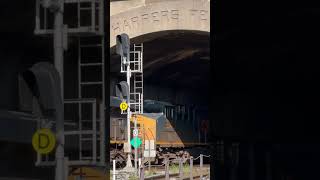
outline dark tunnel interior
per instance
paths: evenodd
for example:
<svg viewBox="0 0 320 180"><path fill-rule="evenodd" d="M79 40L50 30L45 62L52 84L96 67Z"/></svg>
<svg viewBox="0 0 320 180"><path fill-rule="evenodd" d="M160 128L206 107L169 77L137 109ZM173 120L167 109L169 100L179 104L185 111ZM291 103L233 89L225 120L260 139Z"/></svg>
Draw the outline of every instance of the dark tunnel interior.
<svg viewBox="0 0 320 180"><path fill-rule="evenodd" d="M319 153L320 147L318 138L319 136L317 122L319 118L319 87L316 82L319 78L318 62L319 56L318 50L319 46L319 26L313 22L320 17L319 8L277 8L272 5L263 5L257 2L253 3L230 4L226 2L216 4L214 31L215 36L214 45L213 83L214 89L212 97L214 117L224 120L214 127L219 127L215 132L222 136L219 138L231 141L237 141L254 145L257 152L255 161L256 178L261 179L268 178L265 169L265 161L262 154L266 151L272 152L272 171L275 179L297 179L320 178L315 168L320 159ZM248 179L250 176L243 167L240 174L241 179ZM250 156L240 155L240 160L245 164ZM240 149L244 154L248 153L248 149ZM224 172L223 177L227 177L229 172Z"/></svg>
<svg viewBox="0 0 320 180"><path fill-rule="evenodd" d="M210 34L206 32L186 31L169 31L165 32L157 32L130 39L130 43L138 45L143 42L143 54L144 100L150 100L172 104L173 107L166 107L165 110L149 111L149 113L156 113L163 112L170 122L174 130L185 145L192 142L197 143L206 143L210 142L211 138L204 134L201 128L202 121L209 120L209 114L210 78ZM120 57L114 53L114 47L110 49L111 53L110 68L111 90L115 82L125 81L125 73L120 73ZM169 141L174 141L175 138L171 137ZM189 132L189 136L185 136L185 132ZM116 94L111 91L111 96ZM145 111L148 112L148 107Z"/></svg>
<svg viewBox="0 0 320 180"><path fill-rule="evenodd" d="M208 33L199 33L190 31L176 31L170 32L166 33L167 34L145 42L143 43L144 49L143 55L144 67L144 83L148 86L155 86L166 87L174 89L182 89L192 91L194 95L199 101L200 104L207 103L207 99L209 95L210 75L210 37ZM110 72L112 77L116 78L122 76L122 81L124 76L120 74L120 59L116 54L115 56L114 48L111 48ZM146 98L150 98L156 100L161 100L153 96L148 94L149 89L146 89ZM143 39L143 37L136 38L133 38L131 44L136 43L137 45L137 39ZM175 103L173 99L172 98L171 102Z"/></svg>

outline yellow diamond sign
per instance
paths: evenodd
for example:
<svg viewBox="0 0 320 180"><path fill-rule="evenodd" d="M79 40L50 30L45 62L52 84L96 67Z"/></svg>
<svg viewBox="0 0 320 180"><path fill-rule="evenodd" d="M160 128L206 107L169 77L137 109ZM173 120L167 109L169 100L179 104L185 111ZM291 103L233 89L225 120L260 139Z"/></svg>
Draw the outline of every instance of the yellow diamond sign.
<svg viewBox="0 0 320 180"><path fill-rule="evenodd" d="M55 147L56 143L56 139L55 136L51 130L46 128L42 128L44 129L40 129L33 135L32 139L32 143L33 147L38 153L43 154L47 154L51 152Z"/></svg>

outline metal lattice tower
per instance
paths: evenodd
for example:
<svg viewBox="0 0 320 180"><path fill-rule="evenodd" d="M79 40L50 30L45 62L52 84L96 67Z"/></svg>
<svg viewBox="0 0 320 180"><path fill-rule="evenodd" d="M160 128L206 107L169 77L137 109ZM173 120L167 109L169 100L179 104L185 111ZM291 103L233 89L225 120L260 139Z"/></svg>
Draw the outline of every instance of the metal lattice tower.
<svg viewBox="0 0 320 180"><path fill-rule="evenodd" d="M99 99L104 106L105 103L105 78L104 47L104 40L100 38L84 37L79 37L78 42L78 98L81 99L91 98L95 99ZM79 129L79 159L84 161L97 159L96 153L97 149L97 141L101 141L93 133L91 137L86 137L86 124L91 122L94 119L86 119L86 117L83 117L83 113L88 111L86 107L79 103L78 105ZM93 142L93 152L92 156L83 156L83 148L88 142ZM93 71L97 72L91 79L87 78ZM94 53L94 55L89 56L84 52L99 52L101 53ZM93 132L97 130L96 128L97 124L93 122ZM93 113L96 110L92 110ZM91 90L94 89L94 91Z"/></svg>
<svg viewBox="0 0 320 180"><path fill-rule="evenodd" d="M119 44L119 52L121 56L121 63L120 72L126 74L126 82L128 87L128 91L127 102L128 106L127 110L121 110L121 114L127 114L127 147L129 147L124 149L128 154L127 164L126 168L132 168L131 159L131 144L130 146L131 138L131 132L132 132L130 123L132 118L134 118L134 131L138 132L137 123L137 119L133 115L139 114L143 114L143 44L139 45L134 44L133 51L129 51L129 37L125 34L120 35L121 40L120 43L123 41L124 44ZM134 160L136 171L138 167L137 165L138 157L137 149L134 150L135 158ZM122 52L121 54L121 49L127 53L124 57ZM138 135L133 135L136 136Z"/></svg>
<svg viewBox="0 0 320 180"><path fill-rule="evenodd" d="M130 102L128 102L132 114L143 114L143 44L138 45L134 44L133 47L133 51L130 51L130 72L133 77L134 78L130 79L132 86L130 86ZM121 64L121 73L127 73L126 65L125 64ZM122 114L126 114L128 112L124 111L121 111Z"/></svg>
<svg viewBox="0 0 320 180"><path fill-rule="evenodd" d="M66 51L69 37L76 40L78 49L78 60L77 67L78 73L77 92L73 92L78 95L77 99L64 99L64 107L71 107L78 110L77 116L73 119L71 128L65 126L64 135L66 139L76 137L78 142L77 148L79 155L74 159L69 159L68 165L73 166L89 165L92 166L105 166L105 69L104 14L104 0L63 0L63 8L64 20L66 23L63 27L63 42ZM51 13L48 8L45 8L40 4L44 1L36 0L36 16L35 35L49 36L54 33L52 22L53 22ZM42 166L56 164L50 157L38 154L37 164ZM92 72L97 73L92 77ZM64 83L68 84L69 82Z"/></svg>
<svg viewBox="0 0 320 180"><path fill-rule="evenodd" d="M134 44L134 51L132 52L133 56L133 63L134 69L137 69L137 73L136 71L133 75L133 92L132 94L134 102L133 106L135 110L133 113L136 114L143 114L143 44L139 45Z"/></svg>

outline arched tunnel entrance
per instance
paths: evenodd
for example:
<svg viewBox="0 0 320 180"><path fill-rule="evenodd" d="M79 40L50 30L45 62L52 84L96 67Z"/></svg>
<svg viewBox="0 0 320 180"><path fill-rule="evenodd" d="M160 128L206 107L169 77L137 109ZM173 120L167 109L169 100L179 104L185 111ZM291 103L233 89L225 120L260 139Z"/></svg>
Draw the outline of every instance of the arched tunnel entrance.
<svg viewBox="0 0 320 180"><path fill-rule="evenodd" d="M164 147L165 149L180 148L183 150L188 146L199 146L207 144L208 140L205 132L208 128L209 120L208 98L209 94L210 60L209 40L210 36L210 1L204 0L176 0L174 1L144 1L133 6L129 3L114 2L110 4L111 9L110 18L110 90L111 100L115 93L115 85L121 81L125 81L125 76L120 73L120 59L115 52L116 36L125 33L129 36L132 44L138 44L143 43L144 87L144 115L156 120L156 139L157 147ZM122 130L113 130L114 125L113 122L112 104L119 112L119 107L111 102L110 134L111 142L113 141L112 136L117 137L114 133Z"/></svg>
<svg viewBox="0 0 320 180"><path fill-rule="evenodd" d="M208 95L208 90L209 56L209 25L210 17L209 0L177 0L173 1L154 2L110 16L106 16L106 22L110 19L111 33L119 34L123 31L131 32L132 42L144 43L145 77L145 99L167 102L168 106L179 105L184 113L185 121L178 121L182 124L175 125L173 129L180 130L179 137L184 137L181 131L190 131L183 128L187 122L196 124L207 117L207 102L203 95ZM1 102L2 107L7 108L10 102L10 108L17 110L26 110L21 108L19 103L17 78L18 72L23 72L37 62L42 61L53 63L53 49L51 35L42 37L34 35L34 16L35 8L34 3L22 3L22 10L18 6L19 17L24 18L18 21L4 21L3 38L4 55L5 62L2 68L8 77L1 81L10 85L3 90L2 96L5 102ZM107 77L110 75L114 80L120 79L119 69L112 69L120 66L111 64L111 74L103 74L101 69L108 69L108 65L91 68L103 60L108 63L119 63L118 59L103 56L100 40L96 37L72 37L69 33L68 42L68 49L64 54L64 99L70 99L89 98L94 97L100 102L104 100L101 86L90 84L102 80L108 85ZM35 167L35 152L30 148L31 137L24 134L32 135L29 131L33 132L35 128L35 121L32 121L33 128L24 125L29 122L20 123L19 114L11 118L1 116L1 120L11 121L8 136L15 133L23 140L23 145L10 144L1 139L2 153L3 151L1 176L24 176L33 177L40 176L40 171L46 179L54 178L52 168L49 173L42 169ZM68 124L66 130L80 126L81 122L74 126L74 122L83 119L86 124L86 117L94 113L80 112L78 104L72 107L65 106L65 119ZM74 151L70 148L65 154L71 161L79 158L88 159L88 152L85 148L85 154L79 156L81 150ZM191 110L187 111L186 105L193 107L197 106L197 112L202 115L196 121L191 115ZM66 144L71 145L75 144L81 146L81 137L77 135L76 139L66 139ZM66 15L65 23L69 25L75 16L66 14L73 11L66 7L65 11ZM9 15L13 9L18 8L11 2L10 6L4 5L4 13ZM80 68L84 63L88 63L89 68ZM196 136L196 142L205 141L200 137ZM95 45L90 51L86 46ZM104 43L108 43L107 33ZM87 141L88 137L83 137L83 141ZM16 156L18 152L24 156ZM104 44L103 49L109 49ZM92 147L86 143L85 147ZM32 108L26 112L32 112Z"/></svg>
<svg viewBox="0 0 320 180"><path fill-rule="evenodd" d="M130 39L131 45L143 43L144 89L144 114L154 117L156 113L162 113L169 122L171 129L166 129L167 125L163 125L163 123L157 118L156 139L157 146L183 149L198 146L205 146L208 142L208 136L205 131L203 125L205 121L209 122L209 110L210 68L210 50L209 48L210 36L209 32L197 31L164 31L152 33ZM110 94L111 98L116 96L115 87L118 82L126 80L125 73L120 73L120 58L115 52L115 47L110 47L111 54L110 63ZM111 112L111 132L110 136L112 141L114 131L112 126L114 114ZM190 154L199 152L194 152L194 150L190 150ZM186 136L185 132L188 132L188 136Z"/></svg>
<svg viewBox="0 0 320 180"><path fill-rule="evenodd" d="M150 99L166 101L178 104L181 103L186 103L203 105L207 105L207 103L205 94L208 94L210 72L210 63L209 33L205 32L183 31L171 31L173 32L168 32L164 35L142 43L144 44L144 56L143 54L144 68L145 96L146 99ZM120 70L120 59L114 52L114 47L111 48L110 70L111 74L110 81L111 84L121 77ZM169 89L161 92L167 92L163 94L158 91L153 91L152 88L167 88ZM133 44L139 39L144 37L138 37L131 40ZM112 89L110 93L114 93Z"/></svg>

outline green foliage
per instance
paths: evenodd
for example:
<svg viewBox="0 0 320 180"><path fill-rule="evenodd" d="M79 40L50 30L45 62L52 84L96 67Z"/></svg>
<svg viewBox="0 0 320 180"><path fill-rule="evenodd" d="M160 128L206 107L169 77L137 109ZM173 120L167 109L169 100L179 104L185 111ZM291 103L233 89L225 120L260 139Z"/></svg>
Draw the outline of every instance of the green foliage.
<svg viewBox="0 0 320 180"><path fill-rule="evenodd" d="M176 174L174 173L179 173L179 164L173 164L169 166L169 173ZM184 164L183 163L182 168L183 173L187 173L190 172L190 168L189 164Z"/></svg>
<svg viewBox="0 0 320 180"><path fill-rule="evenodd" d="M172 174L180 172L179 171L179 165L175 164L173 164L169 166L169 173L171 174L172 172Z"/></svg>
<svg viewBox="0 0 320 180"><path fill-rule="evenodd" d="M146 171L146 176L149 176L157 174L156 169L154 168L150 168L150 172L148 171Z"/></svg>
<svg viewBox="0 0 320 180"><path fill-rule="evenodd" d="M134 175L129 175L129 180L138 180L140 178L138 176Z"/></svg>
<svg viewBox="0 0 320 180"><path fill-rule="evenodd" d="M183 173L189 173L190 171L190 165L188 164L184 164L183 167Z"/></svg>

